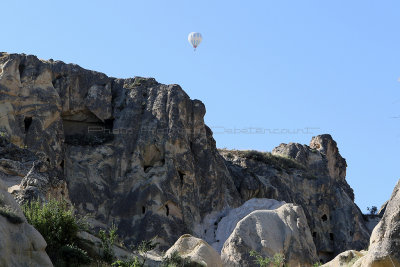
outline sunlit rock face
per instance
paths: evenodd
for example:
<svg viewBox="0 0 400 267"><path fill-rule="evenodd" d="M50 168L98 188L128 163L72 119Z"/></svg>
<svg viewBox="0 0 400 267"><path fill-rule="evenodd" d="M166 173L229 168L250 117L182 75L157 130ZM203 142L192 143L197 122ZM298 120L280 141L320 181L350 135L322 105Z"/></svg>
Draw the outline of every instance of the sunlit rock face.
<svg viewBox="0 0 400 267"><path fill-rule="evenodd" d="M360 210L354 203L353 191L345 180L346 163L339 153L336 143L330 135L321 135L312 138L310 146L293 143L279 145L270 154L250 152L221 150L221 154L227 159L227 165L236 186L243 200L247 200L251 198L269 198L301 205L307 219L317 251L319 260L325 262L349 248L360 250L368 247L369 233Z"/></svg>
<svg viewBox="0 0 400 267"><path fill-rule="evenodd" d="M49 267L53 266L45 250L47 244L43 237L40 234L33 226L28 223L21 209L15 200L7 191L7 187L0 178L0 260L0 266L42 267Z"/></svg>
<svg viewBox="0 0 400 267"><path fill-rule="evenodd" d="M74 64L66 64L60 61L44 61L28 55L0 53L0 130L6 139L21 149L29 150L36 159L19 160L14 157L11 165L3 164L0 171L8 177L8 186L21 201L34 197L45 198L49 195L61 195L70 200L77 212L89 216L93 228L105 227L115 223L126 244L158 236L162 249L170 246L183 234L190 233L209 242L214 240L219 221L232 209L238 207L251 198L266 198L298 204L303 208L319 257L329 259L341 251L366 247L368 243L368 234L359 210L355 204L352 191L345 180L346 162L339 154L336 144L329 135L315 136L309 146L297 144L279 145L272 153L273 157L282 156L291 158L291 164L277 160L270 162L243 157L234 151L218 151L210 129L204 123L205 107L201 101L192 99L177 85L163 85L150 78L117 79L98 72L86 70ZM32 169L32 162L39 163Z"/></svg>
<svg viewBox="0 0 400 267"><path fill-rule="evenodd" d="M304 213L301 207L293 204L284 204L278 208L271 210L257 210L252 212L238 222L232 233L225 242L221 252L221 256L224 266L229 267L247 267L254 266L254 259L248 252L252 250L259 252L263 257L273 257L277 254L282 254L285 259L285 263L291 266L298 266L311 267L313 263L318 261L316 250Z"/></svg>
<svg viewBox="0 0 400 267"><path fill-rule="evenodd" d="M241 201L222 158L217 152L211 130L204 123L205 107L201 101L193 100L177 85L165 85L157 83L154 79L135 78L131 79L116 79L97 72L85 70L74 64L65 64L59 61L44 61L32 56L0 53L0 105L1 115L0 130L5 133L12 142L33 151L44 153L49 169L57 170L51 181L65 180L71 201L79 213L92 215L91 222L94 227L103 227L115 222L127 244L158 235L163 245L173 244L180 235L190 232L195 222L200 222L203 216L214 210L220 210L227 205L237 206ZM37 194L47 195L47 189Z"/></svg>

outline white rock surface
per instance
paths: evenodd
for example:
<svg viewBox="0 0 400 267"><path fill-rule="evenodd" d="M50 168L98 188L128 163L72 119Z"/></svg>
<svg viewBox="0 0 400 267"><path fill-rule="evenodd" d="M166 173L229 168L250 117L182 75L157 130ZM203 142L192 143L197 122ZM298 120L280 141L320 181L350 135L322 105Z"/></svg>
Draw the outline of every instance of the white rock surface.
<svg viewBox="0 0 400 267"><path fill-rule="evenodd" d="M237 208L232 209L228 212L226 216L221 219L215 232L215 242L212 243L213 248L220 253L225 242L229 237L232 233L236 226L239 221L252 212L256 210L272 210L276 209L285 204L285 201L279 201L272 199L261 199L255 198L247 201L241 206Z"/></svg>
<svg viewBox="0 0 400 267"><path fill-rule="evenodd" d="M327 263L321 266L322 267L350 267L354 265L358 260L366 254L366 251L361 251L361 252L353 250L348 250L336 256L334 259Z"/></svg>
<svg viewBox="0 0 400 267"><path fill-rule="evenodd" d="M47 244L43 238L37 230L27 222L19 206L11 195L7 191L7 186L0 180L0 208L9 207L15 215L19 217L21 221L17 223L13 223L4 216L0 214L0 266L15 267L44 267L53 266L45 250Z"/></svg>
<svg viewBox="0 0 400 267"><path fill-rule="evenodd" d="M201 239L192 236L188 234L185 234L180 237L170 249L166 252L165 257L169 256L176 251L178 252L181 257L186 258L190 257L190 259L204 265L208 267L222 267L222 264L220 256L208 243Z"/></svg>
<svg viewBox="0 0 400 267"><path fill-rule="evenodd" d="M252 249L258 252L264 257L271 257L278 253L284 254L286 261L284 262L290 266L299 266L303 267L310 266L318 260L315 246L302 208L293 204L285 204L275 210L260 210L254 211L238 222L234 230L225 243L221 252L221 256L224 266L228 267L239 267L254 266L254 258L250 257L249 253Z"/></svg>

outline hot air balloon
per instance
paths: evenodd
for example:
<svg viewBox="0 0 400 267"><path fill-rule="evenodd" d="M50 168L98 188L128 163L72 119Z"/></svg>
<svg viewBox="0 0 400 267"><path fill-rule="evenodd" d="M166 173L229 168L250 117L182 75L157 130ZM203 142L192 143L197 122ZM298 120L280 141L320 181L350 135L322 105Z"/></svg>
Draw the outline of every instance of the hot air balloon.
<svg viewBox="0 0 400 267"><path fill-rule="evenodd" d="M194 50L196 50L197 46L201 43L202 39L202 35L199 33L195 32L191 32L188 36L188 40L190 44L194 47Z"/></svg>

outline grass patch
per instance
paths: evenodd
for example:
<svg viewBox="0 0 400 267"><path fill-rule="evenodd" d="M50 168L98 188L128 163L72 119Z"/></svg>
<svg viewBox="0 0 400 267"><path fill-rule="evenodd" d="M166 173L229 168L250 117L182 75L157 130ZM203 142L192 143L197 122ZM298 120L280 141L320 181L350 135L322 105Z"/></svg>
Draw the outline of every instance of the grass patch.
<svg viewBox="0 0 400 267"><path fill-rule="evenodd" d="M277 155L273 155L272 153L268 152L261 152L259 151L251 150L249 151L238 151L240 156L246 158L246 159L250 159L261 162L274 167L279 170L286 170L295 169L306 170L306 167L302 164L291 158Z"/></svg>
<svg viewBox="0 0 400 267"><path fill-rule="evenodd" d="M162 267L204 267L204 265L202 264L191 260L190 257L184 258L181 257L177 251L174 251L169 257L165 257L162 262Z"/></svg>

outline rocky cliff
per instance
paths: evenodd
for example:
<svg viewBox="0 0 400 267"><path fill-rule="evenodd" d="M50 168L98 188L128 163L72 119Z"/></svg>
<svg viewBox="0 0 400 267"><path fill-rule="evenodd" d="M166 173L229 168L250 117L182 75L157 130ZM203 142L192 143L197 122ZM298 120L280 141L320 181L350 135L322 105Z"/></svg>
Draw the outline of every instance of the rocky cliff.
<svg viewBox="0 0 400 267"><path fill-rule="evenodd" d="M49 267L53 266L48 256L45 251L46 242L37 230L27 222L21 209L15 200L7 191L7 186L0 180L0 266L42 267Z"/></svg>
<svg viewBox="0 0 400 267"><path fill-rule="evenodd" d="M302 206L316 246L319 259L325 261L343 251L348 247L360 250L367 247L369 236L362 214L359 209L354 203L353 191L345 180L346 168L346 163L339 153L336 143L330 135L322 135L311 138L310 146L293 143L279 145L270 153L264 153L253 151L220 151L226 159L228 168L234 180L237 189L242 199L246 200L252 198L269 198L297 204Z"/></svg>
<svg viewBox="0 0 400 267"><path fill-rule="evenodd" d="M79 214L91 216L90 222L93 228L105 227L115 222L126 244L158 236L163 248L169 247L183 234L189 233L206 240L211 244L215 239L218 223L231 209L239 206L251 198L269 198L297 204L303 208L319 258L326 260L347 249L359 249L367 247L369 235L364 224L360 211L354 203L353 193L345 179L347 162L340 156L336 144L329 135L314 137L309 146L297 144L282 144L269 154L257 152L251 153L240 151L218 151L210 129L204 123L205 107L201 101L192 99L177 85L163 85L150 78L116 79L97 72L86 70L76 65L51 60L47 61L22 54L0 53L0 131L4 138L23 150L31 151L30 158L4 156L7 162L0 170L9 188L19 201L38 196L44 198L61 194L71 202Z"/></svg>

